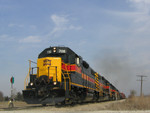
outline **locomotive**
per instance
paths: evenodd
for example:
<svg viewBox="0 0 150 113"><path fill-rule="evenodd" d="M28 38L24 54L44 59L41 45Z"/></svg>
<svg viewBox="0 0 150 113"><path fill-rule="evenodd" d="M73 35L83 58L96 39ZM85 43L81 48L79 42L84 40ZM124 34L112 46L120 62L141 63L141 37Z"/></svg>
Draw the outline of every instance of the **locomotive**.
<svg viewBox="0 0 150 113"><path fill-rule="evenodd" d="M119 92L119 90L112 84L102 76L93 70L86 61L84 61L82 57L78 55L68 47L61 47L57 46L55 47L51 47L47 48L40 53L37 60L37 63L30 61L29 70L29 72L25 80L25 88L23 92L24 101L28 103L29 104L41 104L43 105L55 103L53 104L62 104L73 103L91 101L113 100L126 98L124 94ZM31 63L35 63L36 65L35 67L31 67Z"/></svg>

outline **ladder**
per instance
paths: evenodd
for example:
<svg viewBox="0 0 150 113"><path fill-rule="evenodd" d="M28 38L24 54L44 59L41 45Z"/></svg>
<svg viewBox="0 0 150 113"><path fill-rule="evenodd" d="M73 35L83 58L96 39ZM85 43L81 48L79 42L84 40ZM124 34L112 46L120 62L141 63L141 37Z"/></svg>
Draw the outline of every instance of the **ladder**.
<svg viewBox="0 0 150 113"><path fill-rule="evenodd" d="M71 83L70 74L69 74L67 65L65 65L65 69L66 69L64 73L62 70L62 73L64 81L64 88L66 93L66 97L69 97L69 92L71 89Z"/></svg>
<svg viewBox="0 0 150 113"><path fill-rule="evenodd" d="M95 73L95 81L96 91L98 91L99 93L100 89L99 80L98 75L99 74Z"/></svg>

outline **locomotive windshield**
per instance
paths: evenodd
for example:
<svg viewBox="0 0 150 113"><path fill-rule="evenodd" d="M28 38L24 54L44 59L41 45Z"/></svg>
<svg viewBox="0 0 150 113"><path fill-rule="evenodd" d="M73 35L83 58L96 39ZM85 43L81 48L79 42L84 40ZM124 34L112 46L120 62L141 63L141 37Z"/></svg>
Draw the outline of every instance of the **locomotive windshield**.
<svg viewBox="0 0 150 113"><path fill-rule="evenodd" d="M46 57L61 57L62 58L62 62L63 62L67 63L68 61L68 55L66 54L51 54Z"/></svg>

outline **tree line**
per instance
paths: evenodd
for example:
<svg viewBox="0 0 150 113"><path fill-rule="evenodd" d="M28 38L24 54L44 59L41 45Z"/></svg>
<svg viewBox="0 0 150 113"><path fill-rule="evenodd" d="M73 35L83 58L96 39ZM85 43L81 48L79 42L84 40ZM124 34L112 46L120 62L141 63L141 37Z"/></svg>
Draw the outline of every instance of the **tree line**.
<svg viewBox="0 0 150 113"><path fill-rule="evenodd" d="M17 92L15 96L14 94L14 100L17 101L23 101L23 96L21 92ZM10 97L8 96L4 96L2 91L0 91L0 101L9 101L10 99Z"/></svg>

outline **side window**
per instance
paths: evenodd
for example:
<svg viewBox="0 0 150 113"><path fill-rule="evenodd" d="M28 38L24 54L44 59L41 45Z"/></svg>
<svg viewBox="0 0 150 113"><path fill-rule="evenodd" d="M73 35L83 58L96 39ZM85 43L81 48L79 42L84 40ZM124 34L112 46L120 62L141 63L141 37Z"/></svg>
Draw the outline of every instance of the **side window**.
<svg viewBox="0 0 150 113"><path fill-rule="evenodd" d="M80 66L80 58L78 57L77 56L76 61L77 66Z"/></svg>
<svg viewBox="0 0 150 113"><path fill-rule="evenodd" d="M85 68L88 69L89 68L89 64L85 61L82 62L82 63Z"/></svg>

